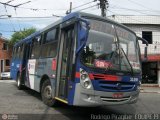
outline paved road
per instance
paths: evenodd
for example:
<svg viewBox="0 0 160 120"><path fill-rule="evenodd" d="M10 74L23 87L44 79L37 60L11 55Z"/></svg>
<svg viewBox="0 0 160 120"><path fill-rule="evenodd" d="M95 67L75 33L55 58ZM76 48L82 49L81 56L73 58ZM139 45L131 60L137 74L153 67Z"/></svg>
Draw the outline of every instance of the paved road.
<svg viewBox="0 0 160 120"><path fill-rule="evenodd" d="M19 120L21 119L26 120L30 119L37 120L49 119L60 120L67 120L71 119L73 120L77 119L81 120L86 119L90 120L91 119L100 119L97 117L98 115L103 119L108 119L108 115L114 119L118 120L117 119L116 117L113 117L115 115L123 115L136 114L149 115L153 113L156 115L160 112L160 94L154 93L141 93L139 99L139 100L136 104L130 105L109 106L101 107L89 108L85 107L76 107L68 106L64 104L61 104L57 107L49 107L43 104L40 97L40 94L36 92L29 89L23 90L17 90L16 84L14 81L6 80L0 80L0 114L9 114L11 118L12 117L18 117ZM155 120L160 120L160 115L159 117L155 116ZM142 118L142 115L137 117ZM1 116L0 115L0 120L1 120ZM146 117L149 118L149 116Z"/></svg>

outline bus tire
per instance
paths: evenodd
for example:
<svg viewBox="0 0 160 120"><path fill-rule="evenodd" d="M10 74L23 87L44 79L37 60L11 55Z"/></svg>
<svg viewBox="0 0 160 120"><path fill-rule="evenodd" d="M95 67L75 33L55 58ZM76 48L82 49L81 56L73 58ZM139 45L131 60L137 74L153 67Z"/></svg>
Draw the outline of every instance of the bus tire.
<svg viewBox="0 0 160 120"><path fill-rule="evenodd" d="M21 81L19 73L17 76L17 88L20 90L24 89L23 88L22 82Z"/></svg>
<svg viewBox="0 0 160 120"><path fill-rule="evenodd" d="M51 106L55 106L56 105L56 101L53 97L52 92L52 88L49 80L45 80L42 85L41 92L41 93L42 100L44 103L45 104L51 107Z"/></svg>

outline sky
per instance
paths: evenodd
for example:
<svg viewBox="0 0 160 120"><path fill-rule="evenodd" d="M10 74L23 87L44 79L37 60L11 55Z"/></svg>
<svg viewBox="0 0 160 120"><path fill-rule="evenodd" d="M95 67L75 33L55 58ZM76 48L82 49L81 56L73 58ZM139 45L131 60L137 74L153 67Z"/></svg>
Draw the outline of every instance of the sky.
<svg viewBox="0 0 160 120"><path fill-rule="evenodd" d="M7 3L14 6L16 5L23 4L16 8L16 9L12 7L8 6L3 6L5 5L0 4L0 33L2 33L2 36L6 38L10 39L12 34L15 32L13 31L19 31L24 29L27 28L33 27L37 29L37 30L41 29L50 24L61 18L62 17L54 17L53 15L61 16L65 16L66 11L69 9L70 2L72 2L72 8L73 8L72 12L79 11L90 13L92 14L101 15L100 9L97 5L98 2L99 4L99 0L95 0L93 3L94 0L0 0L0 2L4 3L9 2ZM109 2L109 6L107 12L107 16L114 15L159 15L160 17L160 9L159 4L160 6L160 0L108 0ZM12 17L8 19L8 17L1 15L12 15ZM27 3L25 4L22 3ZM85 5L83 6L80 5ZM77 6L82 6L80 7Z"/></svg>

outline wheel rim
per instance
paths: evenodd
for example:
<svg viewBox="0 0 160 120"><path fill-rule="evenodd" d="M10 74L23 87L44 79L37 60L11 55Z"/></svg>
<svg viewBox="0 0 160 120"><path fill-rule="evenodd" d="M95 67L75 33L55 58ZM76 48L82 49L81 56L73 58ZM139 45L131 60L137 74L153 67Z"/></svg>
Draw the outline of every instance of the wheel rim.
<svg viewBox="0 0 160 120"><path fill-rule="evenodd" d="M20 86L20 80L18 76L18 82L17 80L18 86Z"/></svg>
<svg viewBox="0 0 160 120"><path fill-rule="evenodd" d="M47 86L46 86L44 90L44 94L45 98L50 99L52 99L52 90L50 85L49 85Z"/></svg>

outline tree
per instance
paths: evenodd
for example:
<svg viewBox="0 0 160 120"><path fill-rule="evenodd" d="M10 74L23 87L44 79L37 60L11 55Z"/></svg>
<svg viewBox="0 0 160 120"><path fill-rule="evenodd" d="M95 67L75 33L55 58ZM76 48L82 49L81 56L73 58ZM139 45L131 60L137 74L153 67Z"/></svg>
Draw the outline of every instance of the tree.
<svg viewBox="0 0 160 120"><path fill-rule="evenodd" d="M29 29L25 29L22 31L16 32L13 34L9 43L11 45L13 45L17 42L21 40L35 32L36 32L36 29L34 28L27 28Z"/></svg>

